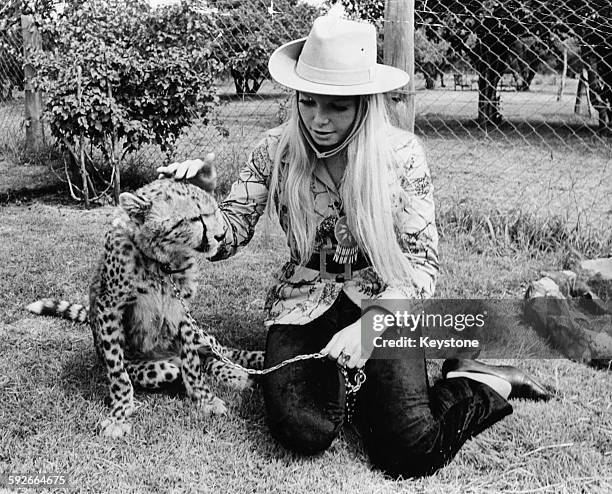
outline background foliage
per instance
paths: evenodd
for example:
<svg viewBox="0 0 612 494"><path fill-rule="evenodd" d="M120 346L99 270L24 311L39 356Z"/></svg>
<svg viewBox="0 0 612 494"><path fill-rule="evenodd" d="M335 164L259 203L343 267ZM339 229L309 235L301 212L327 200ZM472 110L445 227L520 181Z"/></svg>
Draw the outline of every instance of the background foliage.
<svg viewBox="0 0 612 494"><path fill-rule="evenodd" d="M264 2L246 2L242 0L210 0L210 5L218 8L218 15L214 16L215 33L214 50L217 60L224 64L226 69L233 79L237 94L256 94L263 81L268 77L267 62L273 51L282 44L291 40L307 36L313 21L322 12L319 8L294 0L277 0L268 4Z"/></svg>
<svg viewBox="0 0 612 494"><path fill-rule="evenodd" d="M222 67L212 54L209 41L211 26L203 2L184 2L153 11L143 0L90 0L70 3L56 21L43 23L42 30L52 40L52 49L39 53L36 59L38 74L35 84L46 96L46 113L53 136L68 150L76 161L85 142L102 152L108 162L117 163L128 153L138 150L144 143L155 143L164 151L169 151L182 131L197 119L207 123L207 116L218 101L212 82ZM113 180L119 180L117 166Z"/></svg>
<svg viewBox="0 0 612 494"><path fill-rule="evenodd" d="M441 73L445 65L459 70L466 61L479 76L479 122L498 124L501 120L500 101L496 94L496 87L505 72L513 73L517 90L527 91L537 72L559 68L560 52L566 47L573 54L575 71L576 38L583 40L580 47L583 57L590 60L591 78L602 79L593 84L595 99L600 100L599 106L604 114L604 123L612 119L612 49L606 40L612 32L612 4L606 0L415 0L415 22L424 31L415 34L415 68L425 76L428 88L433 88L436 73ZM336 0L354 17L376 21L384 18L384 0Z"/></svg>

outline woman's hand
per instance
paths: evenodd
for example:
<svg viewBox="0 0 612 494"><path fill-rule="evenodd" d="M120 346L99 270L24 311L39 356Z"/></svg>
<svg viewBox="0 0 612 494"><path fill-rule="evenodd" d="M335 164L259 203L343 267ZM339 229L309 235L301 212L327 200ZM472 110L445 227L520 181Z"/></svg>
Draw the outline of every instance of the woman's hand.
<svg viewBox="0 0 612 494"><path fill-rule="evenodd" d="M372 348L366 349L362 349L361 327L361 319L355 322L335 334L327 345L319 352L334 360L337 360L339 364L351 368L360 368L364 366L372 352Z"/></svg>
<svg viewBox="0 0 612 494"><path fill-rule="evenodd" d="M172 163L167 166L162 166L157 168L158 178L168 177L177 180L185 180L211 193L215 189L217 182L217 176L216 169L213 163L215 157L214 153L208 153L204 160L198 159Z"/></svg>

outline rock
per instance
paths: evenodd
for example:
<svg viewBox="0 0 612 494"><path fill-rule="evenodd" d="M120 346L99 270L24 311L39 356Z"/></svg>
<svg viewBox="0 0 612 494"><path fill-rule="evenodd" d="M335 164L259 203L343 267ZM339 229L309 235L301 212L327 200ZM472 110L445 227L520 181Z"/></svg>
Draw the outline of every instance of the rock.
<svg viewBox="0 0 612 494"><path fill-rule="evenodd" d="M586 260L581 263L581 268L586 272L589 277L589 279L594 278L605 281L612 281L612 257L608 258L601 258L589 260Z"/></svg>
<svg viewBox="0 0 612 494"><path fill-rule="evenodd" d="M587 363L598 367L609 368L612 363L612 308L608 299L601 299L583 281L577 279L572 271L548 271L542 279L529 283L525 296L524 314L529 323L533 325L537 332L570 359Z"/></svg>

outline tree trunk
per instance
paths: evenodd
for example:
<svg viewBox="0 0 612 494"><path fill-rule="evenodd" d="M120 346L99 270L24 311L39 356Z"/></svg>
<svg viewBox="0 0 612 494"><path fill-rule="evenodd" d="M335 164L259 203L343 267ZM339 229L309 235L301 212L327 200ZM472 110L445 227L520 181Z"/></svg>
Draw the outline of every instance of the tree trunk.
<svg viewBox="0 0 612 494"><path fill-rule="evenodd" d="M528 66L525 71L521 76L521 80L520 84L517 84L517 90L520 91L525 92L530 90L530 86L537 72L533 67ZM515 79L516 81L516 76Z"/></svg>
<svg viewBox="0 0 612 494"><path fill-rule="evenodd" d="M477 47L477 53L478 57L477 68L479 74L478 85L479 94L478 103L478 122L482 125L486 127L490 125L498 125L502 119L500 108L500 99L497 93L497 86L507 65L506 60L509 52L508 43L504 43L500 38L494 26L489 26L484 33L479 40ZM487 22L490 19L485 19L484 27L487 28ZM491 18L492 23L497 21L493 18Z"/></svg>
<svg viewBox="0 0 612 494"><path fill-rule="evenodd" d="M574 114L579 114L582 106L583 94L585 98L587 103L587 113L589 118L591 118L592 114L591 104L588 89L588 76L587 69L583 68L579 76L576 98L574 109Z"/></svg>
<svg viewBox="0 0 612 494"><path fill-rule="evenodd" d="M560 101L562 97L565 88L566 82L568 63L568 48L564 43L563 48L563 67L560 84L557 96L557 101Z"/></svg>
<svg viewBox="0 0 612 494"><path fill-rule="evenodd" d="M81 177L82 192L86 208L90 209L90 202L88 182L88 174L85 163L85 139L82 131L81 130L79 140L79 162ZM82 68L79 64L77 67L77 101L79 113L81 109L82 91Z"/></svg>
<svg viewBox="0 0 612 494"><path fill-rule="evenodd" d="M434 64L430 63L426 63L421 66L420 72L424 75L426 85L426 89L430 90L435 88L436 79L438 75L438 69Z"/></svg>
<svg viewBox="0 0 612 494"><path fill-rule="evenodd" d="M35 151L39 149L41 145L41 121L42 107L41 96L39 92L33 90L31 82L36 73L30 62L32 54L42 49L41 38L32 15L22 15L21 19L24 53L25 102L25 108L26 146L29 151Z"/></svg>
<svg viewBox="0 0 612 494"><path fill-rule="evenodd" d="M232 68L230 72L233 79L235 86L236 91L237 95L244 94L245 90L245 81L243 75L237 71L233 69Z"/></svg>
<svg viewBox="0 0 612 494"><path fill-rule="evenodd" d="M478 105L478 122L486 126L500 124L502 117L500 110L500 98L497 94L497 85L500 79L499 74L486 71L480 74L478 85L479 92Z"/></svg>

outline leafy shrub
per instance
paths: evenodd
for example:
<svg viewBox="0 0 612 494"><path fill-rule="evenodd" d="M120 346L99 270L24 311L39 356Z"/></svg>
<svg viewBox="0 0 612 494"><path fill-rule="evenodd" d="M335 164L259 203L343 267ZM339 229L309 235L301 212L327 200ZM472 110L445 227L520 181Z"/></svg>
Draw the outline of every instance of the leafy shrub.
<svg viewBox="0 0 612 494"><path fill-rule="evenodd" d="M211 23L202 2L186 1L153 11L144 0L90 0L70 3L56 21L42 26L54 41L53 51L41 52L36 59L38 74L35 85L46 94L45 116L49 120L52 133L62 147L68 151L79 166L82 180L80 188L72 187L73 195L84 197L88 203L89 192L95 193L96 186L86 166L88 146L101 152L113 169L112 183L116 201L120 190L120 164L127 153L135 152L145 143L156 143L163 151L170 153L182 130L199 117L206 125L209 112L218 102L212 82L222 67L213 57L209 44Z"/></svg>

